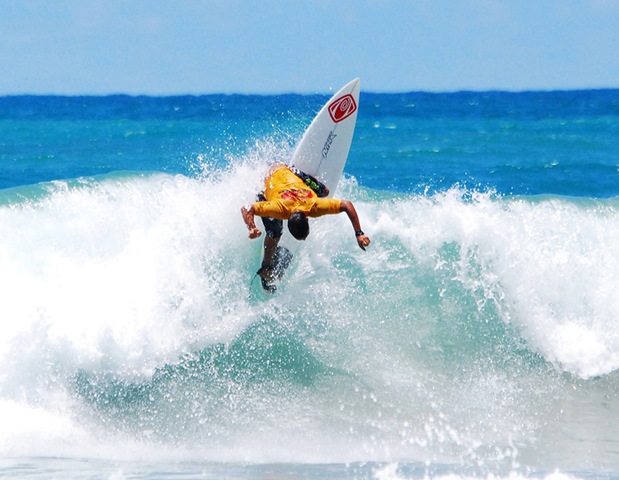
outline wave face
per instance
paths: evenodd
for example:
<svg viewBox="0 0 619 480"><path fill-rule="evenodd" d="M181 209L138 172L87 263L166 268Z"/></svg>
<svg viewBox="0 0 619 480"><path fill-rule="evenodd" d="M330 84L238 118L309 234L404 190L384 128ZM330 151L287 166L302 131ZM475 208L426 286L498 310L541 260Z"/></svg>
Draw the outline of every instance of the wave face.
<svg viewBox="0 0 619 480"><path fill-rule="evenodd" d="M108 456L132 458L198 458L216 461L309 462L399 461L484 466L550 468L556 465L619 466L619 435L612 422L619 416L619 301L615 291L619 281L619 203L616 198L506 197L456 187L429 195L381 192L360 187L352 176L345 179L337 196L353 199L373 244L366 253L357 248L346 216L323 217L312 222L312 235L302 244L286 239L296 256L276 295L263 294L254 274L260 264L261 242L248 240L238 207L251 201L267 165L262 154L219 170L205 165L203 175L118 174L20 187L0 192L0 292L0 425L1 456Z"/></svg>

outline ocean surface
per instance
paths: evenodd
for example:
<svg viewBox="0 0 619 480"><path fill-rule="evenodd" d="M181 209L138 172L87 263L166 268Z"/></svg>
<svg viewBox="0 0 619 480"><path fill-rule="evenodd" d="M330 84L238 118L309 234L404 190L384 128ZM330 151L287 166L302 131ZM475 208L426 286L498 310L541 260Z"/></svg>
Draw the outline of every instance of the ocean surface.
<svg viewBox="0 0 619 480"><path fill-rule="evenodd" d="M424 479L619 478L619 90L588 91L362 94L356 132L337 197L353 200L372 245L365 253L358 248L348 218L340 215L315 219L307 242L284 239L296 255L276 294L264 294L254 275L260 264L261 240L248 240L239 207L252 201L270 161L287 161L303 132L329 95L128 97L0 96L0 478L48 479Z"/></svg>

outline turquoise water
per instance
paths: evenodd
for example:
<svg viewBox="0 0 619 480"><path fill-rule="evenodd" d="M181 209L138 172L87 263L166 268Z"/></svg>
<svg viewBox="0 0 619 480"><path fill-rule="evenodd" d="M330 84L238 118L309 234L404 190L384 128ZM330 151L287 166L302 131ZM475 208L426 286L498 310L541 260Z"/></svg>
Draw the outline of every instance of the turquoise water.
<svg viewBox="0 0 619 480"><path fill-rule="evenodd" d="M265 295L253 276L260 263L260 242L248 240L239 207L252 200L270 161L285 161L326 96L83 97L2 97L0 103L0 396L0 476L10 478L509 478L619 478L619 301L615 292L619 279L619 91L540 92L536 93L362 94L357 129L338 197L353 199L372 244L366 253L357 248L348 219L337 215L312 222L312 236L302 244L285 239L296 257L276 295Z"/></svg>

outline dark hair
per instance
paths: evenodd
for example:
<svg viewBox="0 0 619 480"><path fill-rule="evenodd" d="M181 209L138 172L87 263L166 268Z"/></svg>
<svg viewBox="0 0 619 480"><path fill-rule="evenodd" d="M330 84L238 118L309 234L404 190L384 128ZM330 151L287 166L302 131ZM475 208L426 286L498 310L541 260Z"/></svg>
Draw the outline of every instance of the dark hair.
<svg viewBox="0 0 619 480"><path fill-rule="evenodd" d="M295 211L289 216L288 223L288 228L293 237L299 240L304 240L309 234L309 225L307 217L303 212L299 211Z"/></svg>

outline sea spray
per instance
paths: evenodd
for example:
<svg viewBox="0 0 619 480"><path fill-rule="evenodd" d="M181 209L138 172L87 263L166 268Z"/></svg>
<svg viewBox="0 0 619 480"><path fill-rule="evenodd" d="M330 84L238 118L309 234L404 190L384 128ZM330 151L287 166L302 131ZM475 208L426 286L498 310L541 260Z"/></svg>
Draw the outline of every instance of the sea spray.
<svg viewBox="0 0 619 480"><path fill-rule="evenodd" d="M390 195L360 189L352 177L344 180L338 195L354 200L373 245L366 253L357 248L348 220L341 215L313 220L311 237L295 249L295 261L276 295L257 294L250 284L260 260L260 241L249 241L239 213L239 205L252 199L252 187L267 163L251 161L199 180L162 174L114 176L48 184L47 192L30 201L9 202L0 213L3 230L17 233L3 238L2 317L14 320L3 323L1 388L6 414L41 418L40 435L63 446L64 453L81 447L70 438L114 444L159 445L239 460L351 461L411 458L476 465L511 464L534 455L537 437L555 437L563 426L561 400L576 385L576 392L598 388L586 378L610 374L604 383L614 382L616 339L610 319L616 318L616 301L607 286L617 274L612 236L619 227L616 202L611 199L592 202L565 198L504 198L500 195L455 189L434 196ZM33 433L24 421L4 434L5 453L16 452L13 440ZM591 402L581 395L570 394L576 403ZM566 333L577 326L580 333L571 339ZM549 341L560 334L563 342Z"/></svg>

